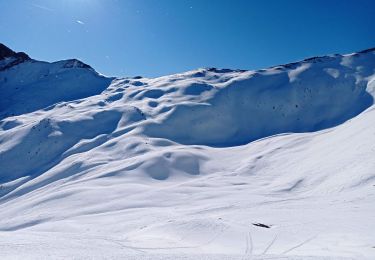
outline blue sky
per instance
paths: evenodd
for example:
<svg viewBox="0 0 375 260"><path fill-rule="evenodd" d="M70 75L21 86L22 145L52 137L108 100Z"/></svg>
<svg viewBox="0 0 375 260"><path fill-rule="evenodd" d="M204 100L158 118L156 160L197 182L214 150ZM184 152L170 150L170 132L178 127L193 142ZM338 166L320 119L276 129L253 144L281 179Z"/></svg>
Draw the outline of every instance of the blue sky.
<svg viewBox="0 0 375 260"><path fill-rule="evenodd" d="M375 46L375 34L373 30L375 23L375 0L268 0L258 1L180 0L0 0L0 41L16 51L25 51L32 57L40 60L53 61L70 58L78 58L92 66L101 73L112 76L129 76L140 75L152 77L190 70L201 67L217 67L226 68L257 69L298 60L306 57L334 53L348 53Z"/></svg>

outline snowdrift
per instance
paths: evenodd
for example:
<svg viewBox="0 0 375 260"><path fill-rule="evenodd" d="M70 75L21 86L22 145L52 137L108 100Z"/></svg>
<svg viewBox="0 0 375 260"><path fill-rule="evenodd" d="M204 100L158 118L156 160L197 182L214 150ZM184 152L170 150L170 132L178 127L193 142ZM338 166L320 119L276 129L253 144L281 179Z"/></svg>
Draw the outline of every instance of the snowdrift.
<svg viewBox="0 0 375 260"><path fill-rule="evenodd" d="M365 58L361 56L336 56L311 59L289 65L275 67L264 71L224 72L203 70L198 76L194 75L189 80L183 79L186 83L184 94L207 96L198 102L182 102L174 106L167 118L146 126L143 131L146 135L166 138L184 144L195 144L217 146L231 146L244 144L271 135L290 132L305 132L316 131L338 125L355 116L373 104L373 96L366 91L368 83L368 77L373 74L374 64L374 54L368 54ZM362 62L369 62L371 65L363 69ZM175 80L171 85L180 83Z"/></svg>

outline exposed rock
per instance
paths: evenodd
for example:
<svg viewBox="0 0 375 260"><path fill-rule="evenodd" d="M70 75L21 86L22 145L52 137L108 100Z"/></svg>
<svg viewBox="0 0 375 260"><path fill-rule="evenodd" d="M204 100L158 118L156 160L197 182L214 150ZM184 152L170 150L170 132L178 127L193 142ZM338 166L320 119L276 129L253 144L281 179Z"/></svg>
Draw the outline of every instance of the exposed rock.
<svg viewBox="0 0 375 260"><path fill-rule="evenodd" d="M12 50L3 44L0 43L0 71L8 69L27 60L31 60L31 59L27 54L23 52L19 52L17 53Z"/></svg>
<svg viewBox="0 0 375 260"><path fill-rule="evenodd" d="M3 44L0 43L0 60L4 59L8 57L10 57L16 54L16 53L9 48Z"/></svg>
<svg viewBox="0 0 375 260"><path fill-rule="evenodd" d="M69 61L68 59L63 67L66 68L92 68L92 67L76 59L70 59Z"/></svg>
<svg viewBox="0 0 375 260"><path fill-rule="evenodd" d="M270 228L271 226L265 224L259 223L253 223L254 226L256 226L264 228Z"/></svg>

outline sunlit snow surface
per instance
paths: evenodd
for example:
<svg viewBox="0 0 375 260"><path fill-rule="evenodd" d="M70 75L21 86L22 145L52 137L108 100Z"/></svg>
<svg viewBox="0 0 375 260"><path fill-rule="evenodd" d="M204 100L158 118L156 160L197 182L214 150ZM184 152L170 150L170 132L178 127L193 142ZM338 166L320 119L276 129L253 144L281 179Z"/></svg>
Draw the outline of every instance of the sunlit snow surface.
<svg viewBox="0 0 375 260"><path fill-rule="evenodd" d="M204 69L158 78L105 78L90 68L81 66L74 60L51 63L28 61L0 72L0 258L39 259L93 258L160 259L375 259L375 107L372 102L375 92L375 51L361 53L329 56L257 71L243 71Z"/></svg>

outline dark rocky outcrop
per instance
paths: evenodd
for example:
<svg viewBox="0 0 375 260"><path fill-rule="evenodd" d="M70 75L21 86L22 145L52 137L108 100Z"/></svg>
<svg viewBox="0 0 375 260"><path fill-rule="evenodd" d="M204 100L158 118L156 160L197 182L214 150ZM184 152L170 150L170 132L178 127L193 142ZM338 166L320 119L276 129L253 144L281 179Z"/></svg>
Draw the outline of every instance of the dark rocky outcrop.
<svg viewBox="0 0 375 260"><path fill-rule="evenodd" d="M66 60L66 62L63 67L66 68L87 68L92 69L92 67L76 59L69 59L71 60Z"/></svg>
<svg viewBox="0 0 375 260"><path fill-rule="evenodd" d="M27 60L31 60L31 59L26 53L22 52L15 52L3 44L0 43L0 61L7 59L5 58L10 58L9 61L10 62L6 62L3 64L0 63L0 71L2 71L10 68Z"/></svg>
<svg viewBox="0 0 375 260"><path fill-rule="evenodd" d="M16 54L16 53L9 48L3 44L0 43L0 60L7 58L5 57L10 57Z"/></svg>

